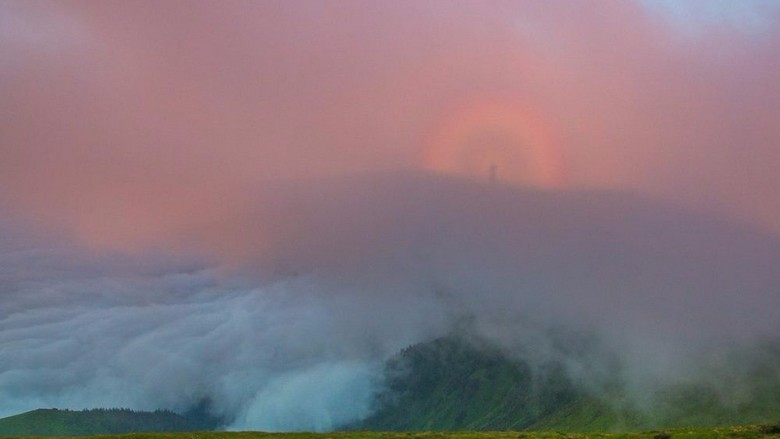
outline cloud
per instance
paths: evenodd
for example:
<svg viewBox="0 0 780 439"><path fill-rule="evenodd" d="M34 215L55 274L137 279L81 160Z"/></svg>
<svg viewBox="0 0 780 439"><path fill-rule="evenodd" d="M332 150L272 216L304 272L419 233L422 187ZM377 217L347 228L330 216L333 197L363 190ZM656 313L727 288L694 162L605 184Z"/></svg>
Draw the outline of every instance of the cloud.
<svg viewBox="0 0 780 439"><path fill-rule="evenodd" d="M712 22L693 35L640 2L343 2L317 5L286 2L24 2L0 4L0 91L0 251L0 344L0 412L7 414L46 405L183 409L208 395L219 412L243 428L326 429L362 415L382 360L401 347L445 333L463 316L475 316L477 330L506 345L542 357L562 356L549 336L554 327L591 331L626 362L634 383L647 378L650 386L697 364L690 351L776 335L777 273L779 105L777 7L765 6L766 25L747 33L729 20ZM323 398L300 405L301 388L326 381ZM571 370L591 376L601 365L596 354L592 364L570 358ZM498 185L485 186L491 165L497 168ZM279 395L281 404L269 411L268 394ZM444 172L436 179L418 170ZM666 201L699 213L680 212Z"/></svg>
<svg viewBox="0 0 780 439"><path fill-rule="evenodd" d="M776 78L778 29L771 25L751 35L718 21L697 37L681 32L657 9L639 3L517 2L393 2L368 5L358 2L314 6L282 2L209 4L95 3L78 1L65 4L49 2L8 2L3 7L2 51L8 53L0 74L2 99L2 198L40 219L67 224L90 242L134 249L155 244L178 229L221 220L268 180L426 166L426 140L455 114L466 112L486 100L499 101L502 108L525 107L554 134L571 186L628 189L720 212L777 230L780 213L772 201L780 183L776 177L777 104L780 87ZM480 159L468 154L470 142L497 142L499 175L529 172L517 163L539 148L533 137L508 134L503 126L472 130L452 145L449 171L471 173ZM767 4L760 11L769 18L779 12Z"/></svg>
<svg viewBox="0 0 780 439"><path fill-rule="evenodd" d="M242 262L227 269L203 261L158 254L113 255L72 244L38 259L20 248L2 253L11 268L2 278L3 312L0 322L0 393L4 415L43 406L77 408L97 406L187 410L207 397L231 428L277 430L326 430L360 419L371 411L371 396L381 387L381 363L404 346L446 334L468 319L474 330L534 364L562 360L581 385L594 387L617 358L626 387L634 397L687 377L701 362L737 347L749 351L755 342L777 337L778 240L768 235L627 194L588 192L520 191L508 186L411 173L391 174L279 184L250 214L264 228L259 235L243 234ZM733 369L714 370L712 383ZM251 251L259 240L263 251Z"/></svg>
<svg viewBox="0 0 780 439"><path fill-rule="evenodd" d="M125 255L92 250L72 243L56 248L38 248L22 238L19 225L3 224L3 234L21 238L0 251L4 265L0 293L4 304L0 317L0 394L5 402L0 408L0 417L40 407L80 408L103 407L126 407L150 410L165 408L184 411L207 399L212 402L212 409L230 428L327 430L359 419L369 411L371 395L378 389L383 359L402 347L446 331L446 318L433 302L419 296L411 308L409 299L378 301L376 296L364 297L348 285L327 282L314 273L257 280L251 270L228 275L188 256L152 253ZM321 391L319 398L310 396L315 383ZM380 295L385 287L379 285L373 291Z"/></svg>
<svg viewBox="0 0 780 439"><path fill-rule="evenodd" d="M381 359L404 344L413 342L427 326L420 315L406 313L405 322L415 328L404 330L372 313L373 324L362 313L349 316L356 304L328 298L329 293L310 279L282 281L250 287L218 281L208 270L138 278L84 276L76 280L50 279L3 295L5 307L0 334L1 352L0 391L6 403L1 406L3 416L40 407L82 408L101 407L127 407L150 410L166 408L184 411L209 398L213 410L230 424L243 428L324 430L356 420L368 410L368 399L378 384ZM309 397L316 382L322 390L320 399ZM395 329L398 333L392 338L387 332Z"/></svg>

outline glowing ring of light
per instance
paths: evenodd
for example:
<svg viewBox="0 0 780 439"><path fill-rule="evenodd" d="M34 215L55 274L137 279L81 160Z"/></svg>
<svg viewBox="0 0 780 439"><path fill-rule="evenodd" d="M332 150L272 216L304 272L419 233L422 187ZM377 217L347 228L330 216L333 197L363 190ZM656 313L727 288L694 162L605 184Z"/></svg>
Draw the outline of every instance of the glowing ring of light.
<svg viewBox="0 0 780 439"><path fill-rule="evenodd" d="M547 188L556 188L566 185L566 169L561 150L549 125L539 114L525 107L513 103L493 101L479 101L453 111L428 133L424 142L423 165L426 169L437 172L469 175L488 179L491 167L496 167L498 180ZM496 133L506 139L510 139L511 146L469 145L471 139L485 132ZM522 166L522 175L518 170Z"/></svg>

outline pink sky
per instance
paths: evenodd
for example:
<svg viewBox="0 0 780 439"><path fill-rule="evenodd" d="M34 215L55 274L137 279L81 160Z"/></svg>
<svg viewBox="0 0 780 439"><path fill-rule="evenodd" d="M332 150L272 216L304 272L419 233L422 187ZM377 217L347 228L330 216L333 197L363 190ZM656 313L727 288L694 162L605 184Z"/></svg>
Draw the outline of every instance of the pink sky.
<svg viewBox="0 0 780 439"><path fill-rule="evenodd" d="M42 407L187 410L205 399L237 430L328 430L369 416L383 361L404 347L463 329L492 341L543 373L562 363L573 380L626 408L653 409L656 395L677 395L678 385L728 397L721 413L743 414L741 404L769 400L751 373L776 364L780 271L780 2L773 0L203 0L0 0L0 366L0 417Z"/></svg>
<svg viewBox="0 0 780 439"><path fill-rule="evenodd" d="M694 32L655 9L629 1L413 1L116 2L112 1L3 1L0 9L0 201L44 220L70 227L90 242L139 248L180 229L221 220L273 179L297 179L406 168L426 169L487 178L489 164L496 162L499 177L509 182L549 188L632 190L696 208L713 210L780 232L780 19L777 8L759 9L768 18L762 27L749 30L730 21L700 23ZM431 162L431 138L449 138L437 151ZM459 131L450 126L467 118L473 127Z"/></svg>

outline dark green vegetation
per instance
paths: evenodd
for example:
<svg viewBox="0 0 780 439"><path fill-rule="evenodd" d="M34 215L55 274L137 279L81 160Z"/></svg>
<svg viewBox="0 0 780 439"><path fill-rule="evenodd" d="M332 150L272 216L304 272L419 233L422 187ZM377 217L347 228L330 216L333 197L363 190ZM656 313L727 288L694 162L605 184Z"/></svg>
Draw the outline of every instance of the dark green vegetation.
<svg viewBox="0 0 780 439"><path fill-rule="evenodd" d="M591 431L606 430L620 423L619 415L605 403L577 389L567 377L561 365L552 363L534 373L527 363L517 360L511 360L499 349L483 342L456 337L445 337L430 342L409 347L389 361L386 373L388 377L387 390L379 396L375 414L361 424L358 428L373 430L529 430L549 429Z"/></svg>
<svg viewBox="0 0 780 439"><path fill-rule="evenodd" d="M215 429L217 425L215 420L207 416L200 416L194 412L186 415L181 415L170 411L162 410L151 412L134 411L126 409L98 409L78 411L51 409L39 409L17 415L0 419L0 436L55 436L108 434L138 432L177 432Z"/></svg>
<svg viewBox="0 0 780 439"><path fill-rule="evenodd" d="M763 427L724 427L730 425L769 423L780 418L780 349L774 344L733 354L750 358L735 376L724 374L715 364L700 371L701 379L657 390L651 407L640 410L632 407L619 381L609 382L599 395L587 391L569 378L563 366L553 361L532 366L484 340L461 334L411 346L396 355L386 364L386 388L377 395L374 415L356 425L344 426L349 432L320 435L273 435L280 438L318 437L327 438L442 438L446 437L469 438L506 437L521 438L585 437L551 432L590 432L589 437L655 437L661 439L672 437L760 437L765 434L780 435L780 424L767 424ZM139 432L194 431L214 430L223 423L209 415L208 402L204 402L183 416L169 411L141 412L120 409L75 411L47 409L0 419L0 436L55 436ZM493 433L484 435L473 433L434 434L430 433L362 433L366 431L533 431L537 433ZM684 428L671 432L613 435L601 434L610 431L647 431L662 428ZM229 437L228 433L196 433L176 437L208 438ZM714 377L725 377L734 382L717 381ZM167 434L147 437L174 438Z"/></svg>
<svg viewBox="0 0 780 439"><path fill-rule="evenodd" d="M573 433L551 432L521 432L513 431L479 432L367 432L363 431L351 432L316 433L274 433L252 432L193 432L171 433L135 433L119 435L107 435L91 436L92 439L581 439L592 438L615 439L712 439L719 438L742 439L775 438L780 437L778 424L724 427L720 428L677 429L631 433Z"/></svg>
<svg viewBox="0 0 780 439"><path fill-rule="evenodd" d="M508 355L483 340L451 336L407 348L389 361L386 369L387 388L377 399L377 409L373 415L355 428L370 430L483 430L584 431L639 431L659 428L692 426L707 427L770 422L780 418L780 351L776 345L767 345L750 351L751 359L738 375L716 370L701 370L701 380L677 384L673 387L658 389L650 406L638 410L624 394L624 386L618 380L608 383L599 395L586 391L569 379L561 363L549 362L532 370L529 364ZM723 382L722 377L726 377L733 382ZM749 354L736 352L744 358ZM616 363L616 377L620 366Z"/></svg>

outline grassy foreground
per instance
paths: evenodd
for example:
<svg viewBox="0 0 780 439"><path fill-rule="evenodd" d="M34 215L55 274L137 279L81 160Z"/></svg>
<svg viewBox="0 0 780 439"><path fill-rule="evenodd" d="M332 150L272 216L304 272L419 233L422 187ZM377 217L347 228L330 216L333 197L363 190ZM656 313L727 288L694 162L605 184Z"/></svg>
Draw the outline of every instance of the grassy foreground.
<svg viewBox="0 0 780 439"><path fill-rule="evenodd" d="M714 428L686 428L657 431L622 433L578 433L505 431L497 432L342 432L320 433L276 433L254 432L195 432L173 433L134 433L114 435L102 435L86 436L91 439L572 439L595 438L614 439L629 438L633 439L720 438L780 438L780 423L768 425L755 425ZM31 439L35 437L27 436L23 439Z"/></svg>

